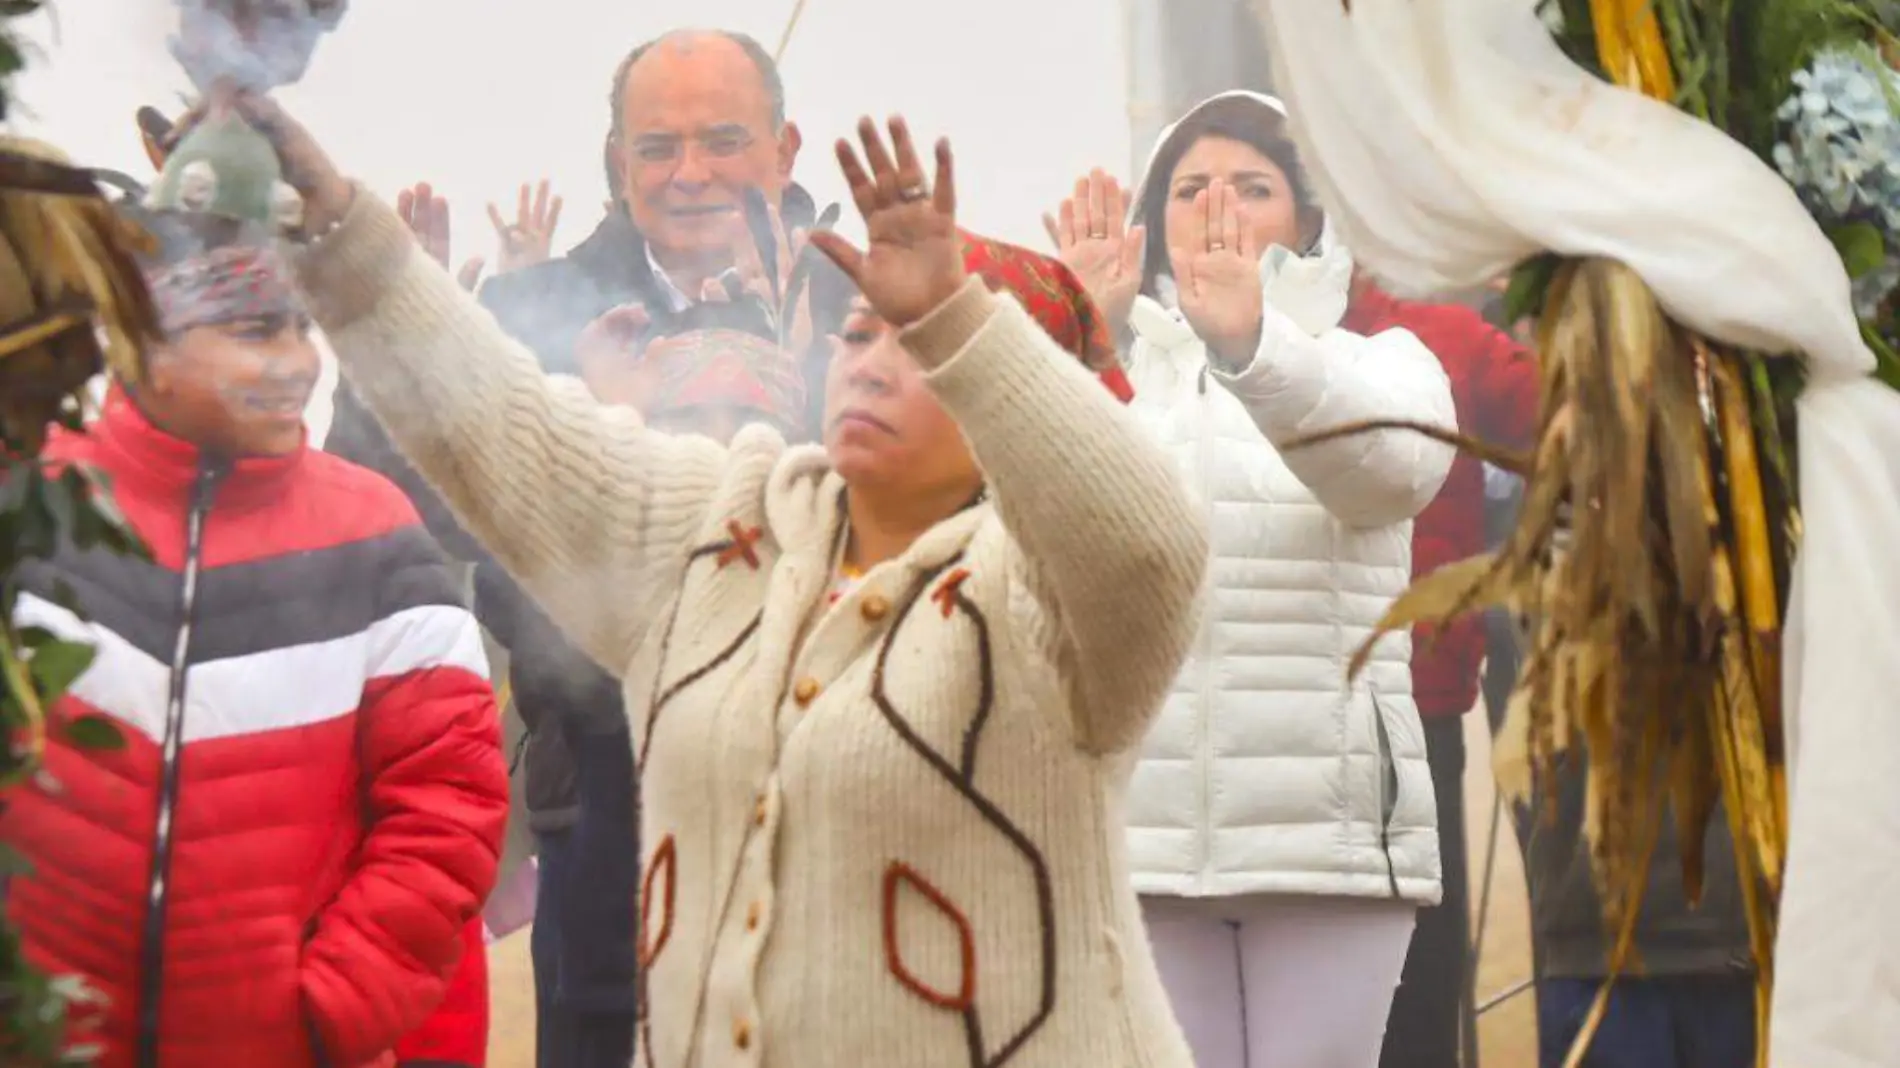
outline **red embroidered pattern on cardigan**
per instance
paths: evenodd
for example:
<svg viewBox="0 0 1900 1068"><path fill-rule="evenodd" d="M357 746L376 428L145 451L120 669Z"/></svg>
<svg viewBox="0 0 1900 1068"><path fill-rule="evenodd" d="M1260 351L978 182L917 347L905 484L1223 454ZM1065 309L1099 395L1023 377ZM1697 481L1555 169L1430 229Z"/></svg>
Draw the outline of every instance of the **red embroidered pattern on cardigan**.
<svg viewBox="0 0 1900 1068"><path fill-rule="evenodd" d="M968 919L946 895L910 866L900 861L892 861L887 869L883 884L883 929L887 966L902 984L921 999L946 1010L964 1012L973 1008L976 982L976 957L973 930ZM955 993L936 990L914 975L904 964L898 930L898 895L906 883L955 925L958 934L961 964L960 981Z"/></svg>
<svg viewBox="0 0 1900 1068"><path fill-rule="evenodd" d="M887 688L887 667L900 634L925 596L920 593L907 600L881 642L873 672L870 697L884 719L912 751L959 793L972 810L970 814L996 831L1018 855L1030 873L1038 925L1037 951L1040 990L1035 1012L1019 1029L994 1047L985 1037L981 1012L974 1003L976 961L973 947L964 958L971 1000L960 1004L971 1068L1000 1068L1015 1058L1053 1014L1056 995L1056 918L1052 882L1047 862L1036 845L975 783L976 764L983 733L995 704L995 675L989 622L979 606L961 592L961 585L969 576L957 556L924 580L923 589L931 589L938 575L948 574L928 597L944 607L947 617L961 614L974 629L977 646L978 704L955 757L940 752L924 738L893 703ZM887 956L894 976L911 992L936 1006L953 1009L960 1003L917 983L889 948L894 940L889 897L896 891L891 871L885 876ZM919 878L907 879L900 875L896 882L909 882L958 923L960 932L968 930L967 920Z"/></svg>
<svg viewBox="0 0 1900 1068"><path fill-rule="evenodd" d="M931 595L932 600L940 606L944 618L949 620L955 611L960 594L960 586L972 576L967 568L957 568L943 579Z"/></svg>
<svg viewBox="0 0 1900 1068"><path fill-rule="evenodd" d="M736 519L728 520L727 529L732 540L717 553L716 567L723 568L738 560L743 560L750 569L757 570L761 565L756 546L763 536L761 527L745 527Z"/></svg>
<svg viewBox="0 0 1900 1068"><path fill-rule="evenodd" d="M674 924L677 883L677 849L675 837L669 833L663 839L648 864L641 894L641 909L638 944L638 962L643 972L649 968L670 939ZM655 882L664 879L664 906L656 934L651 921L651 912L655 898Z"/></svg>

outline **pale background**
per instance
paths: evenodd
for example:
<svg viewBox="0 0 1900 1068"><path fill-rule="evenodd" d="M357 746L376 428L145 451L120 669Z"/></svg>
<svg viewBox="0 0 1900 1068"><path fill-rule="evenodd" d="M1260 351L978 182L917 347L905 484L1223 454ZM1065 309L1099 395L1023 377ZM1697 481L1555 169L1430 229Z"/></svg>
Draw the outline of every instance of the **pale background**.
<svg viewBox="0 0 1900 1068"><path fill-rule="evenodd" d="M865 113L903 112L921 136L951 136L959 154L962 220L975 230L1035 247L1046 245L1039 219L1079 174L1098 164L1128 175L1164 122L1201 96L1225 88L1267 88L1265 58L1241 0L964 0L934 5L873 0L808 0L783 63L789 114L806 136L797 176L823 203L843 195L828 145ZM600 163L611 73L627 49L675 26L715 26L749 32L775 50L796 0L354 0L340 31L322 41L306 80L281 95L344 167L384 196L425 179L452 198L457 259L495 252L484 205L492 199L511 206L518 183L546 177L568 201L556 249L578 242L598 220L606 191ZM175 13L169 0L53 0L58 20L39 19L29 32L42 50L18 85L17 128L54 142L81 163L149 175L132 116L142 103L176 114L186 83L163 47ZM1529 974L1517 848L1505 828L1478 986L1481 1001ZM532 1062L532 1000L523 935L495 947L493 1068L524 1068ZM1535 1064L1528 998L1519 998L1481 1023L1485 1064L1510 1068ZM1490 778L1480 717L1473 717L1470 785L1473 863L1481 865L1490 813ZM327 389L310 412L318 435L330 416ZM848 212L844 230L860 232Z"/></svg>
<svg viewBox="0 0 1900 1068"><path fill-rule="evenodd" d="M575 244L599 221L606 190L601 158L612 72L631 46L673 27L714 26L750 33L775 50L794 0L354 0L341 28L321 42L305 79L279 97L317 136L339 165L385 196L424 179L451 197L457 259L495 252L485 205L500 200L511 213L519 183L547 177L567 202L555 247ZM965 0L934 8L869 0L809 0L783 62L789 113L806 137L796 176L825 204L845 194L829 146L864 114L904 113L921 137L951 136L962 173L960 215L970 228L1019 243L1045 246L1039 215L1088 167L1124 165L1131 153L1122 11L1117 0ZM18 83L20 131L55 142L78 162L149 176L133 115L145 103L175 115L188 84L164 47L176 19L170 0L55 0L56 18L39 20L29 35L45 50ZM316 430L328 426L328 391L311 414ZM862 233L849 210L844 232Z"/></svg>

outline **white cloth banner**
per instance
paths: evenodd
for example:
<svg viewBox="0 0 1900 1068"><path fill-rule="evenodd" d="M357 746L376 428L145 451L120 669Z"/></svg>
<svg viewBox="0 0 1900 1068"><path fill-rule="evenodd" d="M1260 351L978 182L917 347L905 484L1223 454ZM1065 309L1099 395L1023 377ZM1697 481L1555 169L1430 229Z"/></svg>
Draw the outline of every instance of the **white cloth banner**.
<svg viewBox="0 0 1900 1068"><path fill-rule="evenodd" d="M1739 143L1671 107L1602 83L1563 56L1530 0L1351 0L1350 15L1340 0L1255 0L1267 32L1274 70L1307 166L1341 236L1360 262L1400 292L1422 294L1482 284L1544 250L1617 259L1640 273L1672 317L1710 336L1749 348L1806 353L1813 381L1801 402L1800 478L1805 530L1787 636L1792 844L1783 902L1770 1052L1775 1068L1885 1068L1900 1049L1900 912L1890 901L1900 882L1900 633L1900 395L1865 377L1874 362L1859 335L1840 258L1785 182Z"/></svg>

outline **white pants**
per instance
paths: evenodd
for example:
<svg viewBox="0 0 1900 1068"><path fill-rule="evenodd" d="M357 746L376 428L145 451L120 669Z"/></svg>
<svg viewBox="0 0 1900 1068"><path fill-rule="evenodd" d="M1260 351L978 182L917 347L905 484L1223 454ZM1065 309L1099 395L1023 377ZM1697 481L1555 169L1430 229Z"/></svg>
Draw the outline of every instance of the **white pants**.
<svg viewBox="0 0 1900 1068"><path fill-rule="evenodd" d="M1400 979L1415 921L1416 905L1402 901L1322 897L1252 896L1220 899L1143 898L1143 911L1160 974L1199 1068L1377 1068L1390 1007Z"/></svg>

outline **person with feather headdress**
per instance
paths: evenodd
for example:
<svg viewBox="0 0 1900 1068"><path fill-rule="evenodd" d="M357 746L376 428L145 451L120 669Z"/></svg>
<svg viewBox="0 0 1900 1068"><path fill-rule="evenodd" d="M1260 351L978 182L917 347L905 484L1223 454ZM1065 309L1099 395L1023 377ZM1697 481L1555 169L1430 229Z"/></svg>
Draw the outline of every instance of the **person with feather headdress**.
<svg viewBox="0 0 1900 1068"><path fill-rule="evenodd" d="M14 623L94 646L93 661L49 713L56 721L102 716L120 729L126 744L111 753L78 749L53 731L42 776L14 790L0 814L0 837L29 858L33 872L10 879L5 903L32 959L52 974L75 976L104 997L97 1011L74 1020L67 1039L105 1068L185 1063L356 1066L424 1062L480 1065L484 1054L486 995L476 913L492 882L507 800L495 706L476 627L449 566L397 490L378 476L307 447L302 414L318 378L309 318L279 238L300 219L302 200L282 182L270 146L228 112L205 120L180 142L144 201L124 206L155 238L143 265L162 336L116 370L103 415L83 432L58 433L45 453L52 465L97 468L152 557L148 561L68 547L19 571Z"/></svg>

